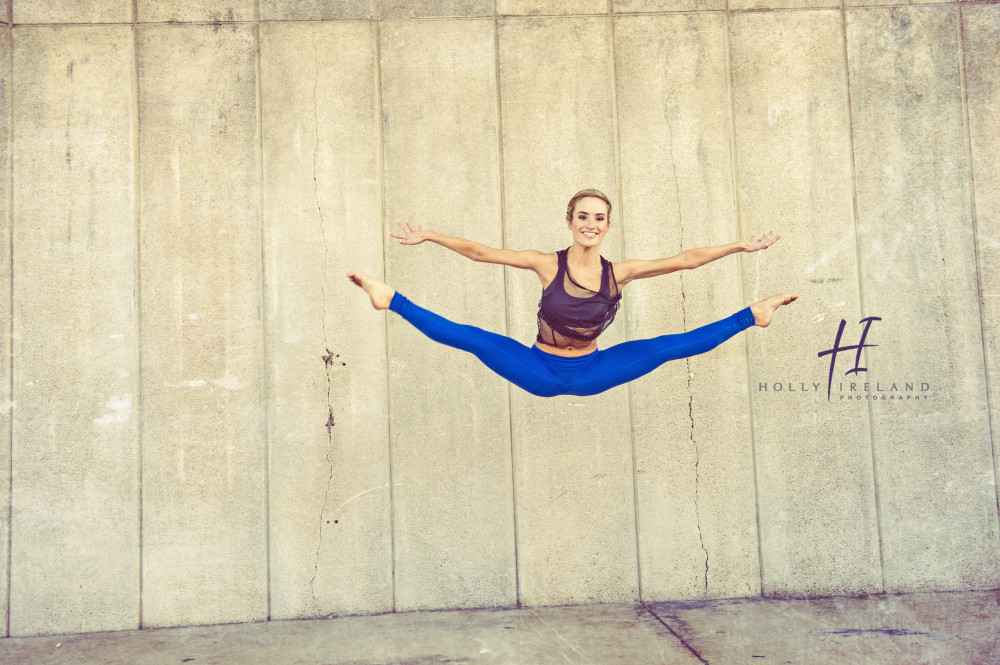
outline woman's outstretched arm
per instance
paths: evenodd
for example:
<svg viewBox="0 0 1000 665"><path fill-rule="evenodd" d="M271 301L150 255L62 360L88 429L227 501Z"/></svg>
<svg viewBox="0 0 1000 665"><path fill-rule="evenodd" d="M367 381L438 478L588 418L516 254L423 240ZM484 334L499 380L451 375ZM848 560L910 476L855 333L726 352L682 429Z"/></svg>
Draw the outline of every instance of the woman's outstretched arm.
<svg viewBox="0 0 1000 665"><path fill-rule="evenodd" d="M474 261L507 265L517 268L530 269L537 271L549 256L535 250L514 250L493 248L471 240L446 235L418 226L414 227L408 223L398 222L401 233L390 233L391 237L398 239L402 245L414 245L429 241L441 245Z"/></svg>
<svg viewBox="0 0 1000 665"><path fill-rule="evenodd" d="M740 252L752 252L765 249L775 243L781 236L770 231L756 240L740 241L718 246L691 249L674 256L656 260L631 260L615 264L615 278L621 286L633 280L658 276L685 269L694 269L728 255Z"/></svg>

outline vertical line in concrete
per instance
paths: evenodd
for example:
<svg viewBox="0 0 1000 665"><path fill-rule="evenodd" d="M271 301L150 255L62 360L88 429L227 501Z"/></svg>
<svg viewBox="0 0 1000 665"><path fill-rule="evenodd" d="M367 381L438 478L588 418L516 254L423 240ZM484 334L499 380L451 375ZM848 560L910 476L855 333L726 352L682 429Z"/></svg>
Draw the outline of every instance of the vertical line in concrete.
<svg viewBox="0 0 1000 665"><path fill-rule="evenodd" d="M386 281L388 256L386 242L387 232L386 221L385 172L385 151L383 137L383 119L381 77L380 31L381 12L380 1L374 6L374 18L372 22L372 32L374 44L374 76L376 141L378 153L378 179L377 188L380 204L379 211L383 260L382 269L382 281ZM390 365L389 314L387 309L384 319L385 332L386 388L385 400L386 406L386 419L388 475L390 513L391 579L392 611L397 612L396 585L395 509L392 453Z"/></svg>
<svg viewBox="0 0 1000 665"><path fill-rule="evenodd" d="M143 511L143 439L142 435L143 401L142 380L141 269L141 217L139 93L138 42L138 21L137 0L132 0L132 123L133 199L135 224L134 247L134 305L135 309L137 417L136 421L137 449L137 494L139 563L138 568L138 629L143 628Z"/></svg>
<svg viewBox="0 0 1000 665"><path fill-rule="evenodd" d="M493 37L495 76L496 150L498 164L499 198L499 216L502 247L506 248L506 213L504 179L502 103L499 39L499 22L495 0L492 1ZM514 450L513 420L511 407L512 399L512 387L510 382L506 382L509 445L510 449L511 469L512 520L513 532L515 596L515 606L520 608L519 550L518 552L516 461ZM508 267L504 265L502 269L503 279L504 309L504 325L505 335L510 336L510 305L507 279Z"/></svg>
<svg viewBox="0 0 1000 665"><path fill-rule="evenodd" d="M6 121L8 156L6 167L8 172L7 243L10 252L9 263L10 276L9 289L9 309L3 315L8 316L9 330L7 342L8 346L8 402L7 408L9 427L9 462L8 469L9 477L8 492L9 504L6 518L8 527L7 542L6 573L7 583L5 603L6 607L5 637L10 637L11 597L12 528L13 500L13 412L14 392L13 365L14 361L13 344L14 305L13 300L14 265L13 234L12 226L13 222L13 147L14 143L13 130L13 57L14 40L12 15L13 9L13 0L8 5L6 30L9 34L7 53L3 55L7 60L8 73L6 85L7 90L8 110Z"/></svg>
<svg viewBox="0 0 1000 665"><path fill-rule="evenodd" d="M261 407L262 436L265 452L264 482L265 498L264 523L265 553L265 582L266 614L267 620L271 621L271 587L270 492L270 472L271 454L268 401L267 358L266 276L264 220L262 216L264 191L263 168L263 143L262 112L260 0L254 0L254 11L256 98L258 200L259 261L258 312L261 322L260 331L261 349L260 353Z"/></svg>
<svg viewBox="0 0 1000 665"><path fill-rule="evenodd" d="M1000 521L1000 488L997 483L996 471L997 465L997 452L994 442L993 434L991 405L990 374L986 344L986 329L983 312L983 296L980 276L981 270L978 242L978 213L975 180L975 171L972 152L971 131L964 49L964 17L961 4L957 4L957 18L956 22L960 79L960 92L962 104L969 189L974 259L976 270L977 302L979 311L986 391L988 434L993 454L994 488L997 495L997 516Z"/></svg>
<svg viewBox="0 0 1000 665"><path fill-rule="evenodd" d="M861 264L862 260L859 205L855 159L855 146L853 128L853 104L850 75L845 1L841 0L843 69L846 97L849 165L852 191L852 207L856 242L857 272L859 299L863 313L865 308L864 285ZM871 401L867 401L866 407L868 415L870 450L872 462L872 478L874 495L876 526L878 539L880 574L883 593L885 589L885 566L879 489L878 482L878 460L874 434L874 419ZM870 367L869 352L864 348L866 367Z"/></svg>
<svg viewBox="0 0 1000 665"><path fill-rule="evenodd" d="M625 249L625 209L623 193L620 139L620 129L617 96L616 18L614 8L614 0L608 0L608 20L610 28L609 38L610 56L609 69L611 89L614 141L616 186L619 214L619 232L622 260L626 260ZM635 543L636 575L638 599L643 601L642 586L639 526L639 507L637 481L638 470L634 431L633 390L633 382L627 382L626 387L626 399L627 403L629 442L632 466L633 508ZM625 321L628 322L628 301L623 299L621 305ZM628 341L628 327L626 326L625 335Z"/></svg>
<svg viewBox="0 0 1000 665"><path fill-rule="evenodd" d="M737 148L735 96L732 68L731 37L731 11L727 0L724 15L726 75L729 98L730 142L731 158L732 183L737 231L739 239L744 237ZM747 393L747 410L750 439L752 472L754 485L755 513L758 550L758 567L761 597L765 595L764 582L764 563L760 511L759 482L756 455L755 431L753 413L750 371L749 335L744 335L743 339ZM741 256L738 265L740 302L746 303L744 271L744 262Z"/></svg>

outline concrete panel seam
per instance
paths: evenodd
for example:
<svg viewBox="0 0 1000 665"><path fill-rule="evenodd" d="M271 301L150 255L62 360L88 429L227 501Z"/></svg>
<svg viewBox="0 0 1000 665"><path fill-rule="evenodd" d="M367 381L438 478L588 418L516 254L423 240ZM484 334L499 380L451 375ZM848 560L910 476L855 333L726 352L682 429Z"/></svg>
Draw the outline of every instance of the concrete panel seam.
<svg viewBox="0 0 1000 665"><path fill-rule="evenodd" d="M61 23L55 22L22 23L12 24L14 28L25 27L37 28L42 27L94 27L109 26L158 25L162 26L169 25L180 27L185 26L205 25L210 26L255 26L256 22L250 21L127 21L119 22L65 22Z"/></svg>
<svg viewBox="0 0 1000 665"><path fill-rule="evenodd" d="M177 26L214 25L253 26L272 24L295 24L334 23L341 24L378 22L383 23L459 21L470 21L495 19L512 20L593 18L610 15L606 12L594 13L523 15L509 14L498 14L494 11L493 15L487 14L480 15L407 17L324 19L265 19L238 21L147 21L121 22L73 22L7 23L11 27L65 27L143 25ZM842 5L832 1L829 5L802 7L751 8L743 9L695 9L648 11L614 11L613 17L635 17L686 14L697 15L719 13L738 14L806 12L824 9L838 9ZM884 3L849 7L853 10L912 6L907 3ZM919 6L961 5L964 0L947 2L922 2ZM997 4L1000 0L975 0L977 5Z"/></svg>
<svg viewBox="0 0 1000 665"><path fill-rule="evenodd" d="M735 94L733 80L731 42L731 13L729 7L729 0L726 1L724 18L726 78L729 100L728 111L730 127L730 145L732 184L735 218L738 237L743 238L742 208L740 195L736 130ZM758 569L760 588L760 596L764 596L764 572L763 549L760 521L760 497L752 400L752 393L747 389L747 413L750 438L750 448L755 506L755 521L758 556ZM742 336L745 375L748 388L751 386L749 342L748 336ZM740 301L745 304L746 298L744 271L744 260L741 256L738 264Z"/></svg>
<svg viewBox="0 0 1000 665"><path fill-rule="evenodd" d="M655 11L614 11L614 18L625 17L651 17L672 15L687 14L703 15L708 14L721 14L725 13L726 9L705 8L707 9L667 9Z"/></svg>
<svg viewBox="0 0 1000 665"><path fill-rule="evenodd" d="M140 630L143 626L143 579L144 575L143 558L143 452L142 421L143 411L142 352L141 261L141 215L139 105L139 88L137 6L138 0L132 0L132 11L133 21L131 33L132 47L131 60L132 92L132 135L133 187L135 260L134 275L134 304L136 315L135 327L136 341L136 422L137 452L136 456L138 529L138 605L137 624Z"/></svg>
<svg viewBox="0 0 1000 665"><path fill-rule="evenodd" d="M522 19L526 20L541 19L557 19L590 18L608 16L608 12L596 12L592 13L553 14L532 14L528 15L510 14L498 14L498 18L506 20L513 20Z"/></svg>
<svg viewBox="0 0 1000 665"><path fill-rule="evenodd" d="M610 58L609 69L611 93L616 187L619 212L618 219L621 256L622 260L626 260L625 233L625 210L623 192L620 137L620 127L618 105L616 23L614 0L608 0L609 40ZM642 600L641 550L639 544L639 514L637 461L634 428L635 423L633 405L633 385L630 381L626 387L626 397L628 417L628 433L632 467L633 511L633 522L636 566L636 585L638 600ZM621 306L625 321L628 321L628 301L624 299ZM627 325L625 331L625 340L629 339Z"/></svg>
<svg viewBox="0 0 1000 665"><path fill-rule="evenodd" d="M125 26L132 26L134 23L130 21L124 21L122 22L68 22L64 23L46 22L33 23L23 22L15 24L11 24L11 28L37 28L80 27Z"/></svg>
<svg viewBox="0 0 1000 665"><path fill-rule="evenodd" d="M492 14L486 13L475 15L446 15L424 16L396 16L384 17L376 20L382 23L397 23L420 22L445 22L487 20L494 18Z"/></svg>
<svg viewBox="0 0 1000 665"><path fill-rule="evenodd" d="M837 2L831 2L830 4L813 6L797 7L759 8L735 9L729 11L733 14L787 13L792 12L809 12L818 10L841 9L843 5ZM988 4L1000 2L1000 0L954 0L942 2L920 2L919 6L923 7L927 6L958 5L963 2L974 1L978 4ZM896 8L915 6L911 3L903 2L901 3L891 3L849 6L849 9Z"/></svg>
<svg viewBox="0 0 1000 665"><path fill-rule="evenodd" d="M861 262L862 252L861 248L860 217L855 157L855 146L853 126L853 101L851 83L848 34L847 36L847 11L845 5L841 10L842 45L847 109L847 119L849 163L852 192L852 212L854 220L855 244L859 302L864 313L865 295L863 273ZM872 482L874 497L876 525L878 539L880 575L882 592L885 592L885 568L879 485L878 460L874 432L874 418L871 402L866 404L868 419L869 444L872 461ZM866 366L870 366L869 351L864 349Z"/></svg>
<svg viewBox="0 0 1000 665"><path fill-rule="evenodd" d="M499 37L499 22L496 10L496 1L492 0L492 19L494 71L495 82L496 151L498 163L499 215L502 247L506 248L506 216L504 176L502 107ZM509 447L511 470L512 525L513 533L514 567L515 607L521 608L518 548L517 512L517 486L516 457L514 453L513 417L511 405L512 386L508 381L506 386ZM504 317L504 334L510 338L510 301L507 277L508 267L504 266L502 270L503 279Z"/></svg>
<svg viewBox="0 0 1000 665"><path fill-rule="evenodd" d="M271 498L270 491L270 483L271 451L268 400L267 361L267 340L268 326L266 294L266 262L265 251L266 243L262 213L264 205L263 142L263 126L261 92L261 31L259 17L260 0L254 0L255 24L254 30L255 48L255 94L257 133L257 175L258 197L257 218L259 239L258 312L261 321L260 330L261 351L260 356L260 392L262 437L264 448L264 515L265 599L267 620L271 620L272 593L270 519Z"/></svg>
<svg viewBox="0 0 1000 665"><path fill-rule="evenodd" d="M824 5L801 7L784 7L770 8L766 7L739 9L732 9L729 13L739 15L758 14L806 12L810 12L818 10L824 10L840 9L841 4L837 2L831 2L830 4Z"/></svg>
<svg viewBox="0 0 1000 665"><path fill-rule="evenodd" d="M485 14L473 16L438 16L416 17L390 17L377 19L377 22L384 24L426 23L443 22L447 22L451 23L458 22L464 22L489 21L494 19L492 15Z"/></svg>
<svg viewBox="0 0 1000 665"><path fill-rule="evenodd" d="M964 0L945 2L922 2L917 5L906 3L891 3L875 4L860 6L852 6L846 8L852 10L867 10L876 9L913 7L954 6L961 5ZM980 2L977 0L977 4L987 4L990 2Z"/></svg>
<svg viewBox="0 0 1000 665"><path fill-rule="evenodd" d="M644 602L639 602L641 607L661 624L689 651L704 665L710 665L710 663L668 624Z"/></svg>
<svg viewBox="0 0 1000 665"><path fill-rule="evenodd" d="M13 349L13 282L14 278L13 261L14 254L13 245L12 212L13 206L13 149L14 139L12 130L13 126L13 30L8 23L8 48L5 57L7 61L7 73L6 89L8 104L6 123L6 129L8 140L8 157L6 166L8 178L7 189L7 246L10 253L9 259L10 281L5 286L9 288L8 309L3 315L8 317L9 328L7 341L8 347L8 399L10 403L6 406L10 426L8 439L5 443L8 447L9 458L8 471L8 508L6 517L7 525L6 588L6 623L3 636L10 637L11 595L10 591L12 579L11 572L12 553L13 475L13 399L14 393L13 364L14 360ZM8 3L8 21L12 15L12 3Z"/></svg>
<svg viewBox="0 0 1000 665"><path fill-rule="evenodd" d="M385 148L383 136L383 122L384 114L382 98L381 53L380 21L372 21L372 31L374 46L374 89L375 95L374 108L378 157L378 177L377 190L380 203L379 212L382 248L382 281L387 280L386 269L388 261L385 183ZM391 583L392 611L397 612L396 575L396 550L395 505L391 438L391 431L390 344L389 314L384 315L385 343L385 373L386 435L387 463L391 556ZM381 16L381 2L376 2L376 16Z"/></svg>
<svg viewBox="0 0 1000 665"><path fill-rule="evenodd" d="M976 191L975 166L973 160L965 59L964 38L964 17L961 4L958 4L956 25L962 109L968 181L970 185L969 189L972 230L973 253L976 271L977 304L980 321L981 341L983 350L984 372L985 377L987 430L993 454L994 487L997 498L997 517L1000 522L1000 488L996 479L997 451L994 441L991 404L994 396L990 389L990 369L987 355L986 334L986 325L984 320L983 305L984 301L981 280L981 270L978 237L978 213Z"/></svg>
<svg viewBox="0 0 1000 665"><path fill-rule="evenodd" d="M300 24L305 25L327 23L342 25L357 24L369 24L378 20L374 18L355 18L333 19L328 18L326 19L260 19L254 23L264 26L273 25L295 25ZM226 22L226 24L237 24L240 22ZM170 24L183 25L180 23L174 22ZM166 23L160 23L161 26Z"/></svg>
<svg viewBox="0 0 1000 665"><path fill-rule="evenodd" d="M333 23L339 24L429 22L478 21L494 19L513 20L594 18L609 15L603 12L597 13L531 15L489 14L480 15L407 17L324 19L269 19L234 21L141 21L119 22L50 22L6 24L10 27L74 27L129 26L133 25L148 26L256 26L275 24L287 25L302 24ZM648 11L615 11L613 17L638 17L692 14L697 15L730 13L735 14L802 12L841 8L838 3L820 6L735 9L695 9ZM853 6L849 9L886 8L912 6L908 4L889 3L876 5ZM957 5L971 0L961 0L957 2L922 2L919 6ZM977 5L997 4L1000 0L974 0Z"/></svg>

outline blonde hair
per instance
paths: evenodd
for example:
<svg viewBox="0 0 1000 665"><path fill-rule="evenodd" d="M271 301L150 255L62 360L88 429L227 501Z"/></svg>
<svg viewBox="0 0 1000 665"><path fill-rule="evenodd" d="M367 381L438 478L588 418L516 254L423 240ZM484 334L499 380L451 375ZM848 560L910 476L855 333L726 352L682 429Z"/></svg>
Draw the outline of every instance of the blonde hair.
<svg viewBox="0 0 1000 665"><path fill-rule="evenodd" d="M578 192L570 199L567 209L566 219L571 220L577 202L583 198L590 197L598 198L606 203L608 211L608 217L610 217L612 206L608 197L597 189L589 189L585 189Z"/></svg>

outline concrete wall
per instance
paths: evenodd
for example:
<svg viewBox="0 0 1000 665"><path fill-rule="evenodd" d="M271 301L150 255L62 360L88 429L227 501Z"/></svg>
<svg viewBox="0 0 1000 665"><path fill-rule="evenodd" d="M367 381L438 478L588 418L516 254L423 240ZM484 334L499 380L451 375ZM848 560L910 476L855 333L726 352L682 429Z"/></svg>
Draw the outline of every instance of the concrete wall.
<svg viewBox="0 0 1000 665"><path fill-rule="evenodd" d="M963 2L890 6L820 0L351 0L93 0L7 0L0 10L0 340L0 624L9 636L445 608L1000 588L1000 524L997 489L1000 406L1000 4ZM615 201L607 258L655 258L776 229L784 239L766 252L723 259L699 270L631 284L604 345L699 327L776 291L795 290L802 296L765 331L752 330L708 354L669 364L642 379L592 398L535 398L508 384L467 355L432 343L396 316L374 312L343 274L357 268L384 277L412 299L445 316L532 342L539 283L530 273L473 263L434 245L402 248L386 237L399 218L496 246L553 250L566 246L564 202L582 187L599 187ZM858 345L865 317L874 317L863 353L827 354L844 319L843 346Z"/></svg>

